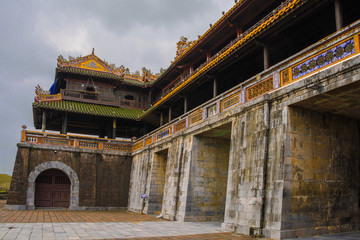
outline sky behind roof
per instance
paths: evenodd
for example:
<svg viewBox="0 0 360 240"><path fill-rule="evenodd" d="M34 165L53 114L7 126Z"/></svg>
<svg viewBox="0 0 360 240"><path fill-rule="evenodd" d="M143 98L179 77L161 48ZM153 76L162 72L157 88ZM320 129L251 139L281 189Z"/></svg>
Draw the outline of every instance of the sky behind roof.
<svg viewBox="0 0 360 240"><path fill-rule="evenodd" d="M210 23L215 23L222 15L222 11L227 12L234 4L234 0L103 0L99 1L91 0L64 0L60 1L50 0L4 0L0 9L0 106L1 114L0 123L2 127L0 142L0 173L12 174L17 149L16 145L20 139L21 126L25 124L28 128L34 130L33 124L32 103L35 95L34 88L38 84L45 89L49 89L54 80L57 58L60 54L66 58L89 55L94 47L96 56L118 66L123 65L133 72L145 67L156 73L162 68L167 68L175 57L176 45L182 35L193 41L208 29Z"/></svg>

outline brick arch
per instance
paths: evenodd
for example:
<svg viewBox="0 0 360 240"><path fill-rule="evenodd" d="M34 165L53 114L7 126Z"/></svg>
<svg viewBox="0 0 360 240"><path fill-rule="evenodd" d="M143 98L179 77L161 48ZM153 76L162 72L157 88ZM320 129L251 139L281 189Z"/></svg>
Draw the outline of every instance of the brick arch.
<svg viewBox="0 0 360 240"><path fill-rule="evenodd" d="M26 204L27 209L35 209L34 199L35 195L35 180L40 174L46 170L51 169L57 169L63 171L69 178L71 182L70 193L70 210L79 210L79 180L77 175L73 169L67 165L61 162L57 161L48 161L36 166L34 170L29 174L28 179L27 197Z"/></svg>

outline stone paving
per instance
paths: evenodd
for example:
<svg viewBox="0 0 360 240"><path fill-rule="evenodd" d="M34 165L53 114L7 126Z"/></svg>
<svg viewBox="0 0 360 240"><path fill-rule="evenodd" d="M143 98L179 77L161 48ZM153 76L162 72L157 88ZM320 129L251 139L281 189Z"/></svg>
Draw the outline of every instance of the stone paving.
<svg viewBox="0 0 360 240"><path fill-rule="evenodd" d="M46 239L50 240L75 239L128 239L145 240L192 239L203 240L212 239L235 240L243 240L258 239L248 236L222 231L220 223L216 222L189 222L183 223L158 219L153 216L139 214L123 211L62 211L44 210L22 211L12 211L3 209L5 202L0 200L0 239L16 239L20 240L27 239L31 240ZM310 238L297 238L297 240L318 239L324 239L333 240L344 239L351 240L360 239L360 232L355 232L351 233L344 233L329 235L318 236ZM263 240L267 238L261 238Z"/></svg>

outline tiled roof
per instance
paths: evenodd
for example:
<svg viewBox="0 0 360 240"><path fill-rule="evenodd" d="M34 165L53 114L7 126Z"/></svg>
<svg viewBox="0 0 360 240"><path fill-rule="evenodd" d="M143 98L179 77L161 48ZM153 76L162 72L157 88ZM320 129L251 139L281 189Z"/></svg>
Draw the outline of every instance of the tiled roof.
<svg viewBox="0 0 360 240"><path fill-rule="evenodd" d="M121 81L126 84L131 85L143 87L146 85L144 83L136 80L124 78L125 77L121 76L115 74L103 72L96 71L84 69L76 68L66 66L68 67L57 67L56 70L58 72L64 72L78 74L86 76L96 77L100 77L104 78L113 79Z"/></svg>
<svg viewBox="0 0 360 240"><path fill-rule="evenodd" d="M143 113L143 110L132 109L128 109L116 107L85 103L72 101L60 100L62 101L42 102L33 102L33 109L48 109L60 111L70 112L97 116L121 118L137 120Z"/></svg>

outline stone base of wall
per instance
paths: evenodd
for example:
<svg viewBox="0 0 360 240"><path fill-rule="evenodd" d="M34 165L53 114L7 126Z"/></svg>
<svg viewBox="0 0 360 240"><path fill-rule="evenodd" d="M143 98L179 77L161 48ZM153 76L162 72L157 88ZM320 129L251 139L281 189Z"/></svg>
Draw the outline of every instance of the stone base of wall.
<svg viewBox="0 0 360 240"><path fill-rule="evenodd" d="M280 238L278 239L283 239L294 238L310 236L320 235L336 233L345 232L357 231L360 229L360 225L350 224L344 224L346 225L327 226L323 227L309 228L290 230L281 230L280 233Z"/></svg>

